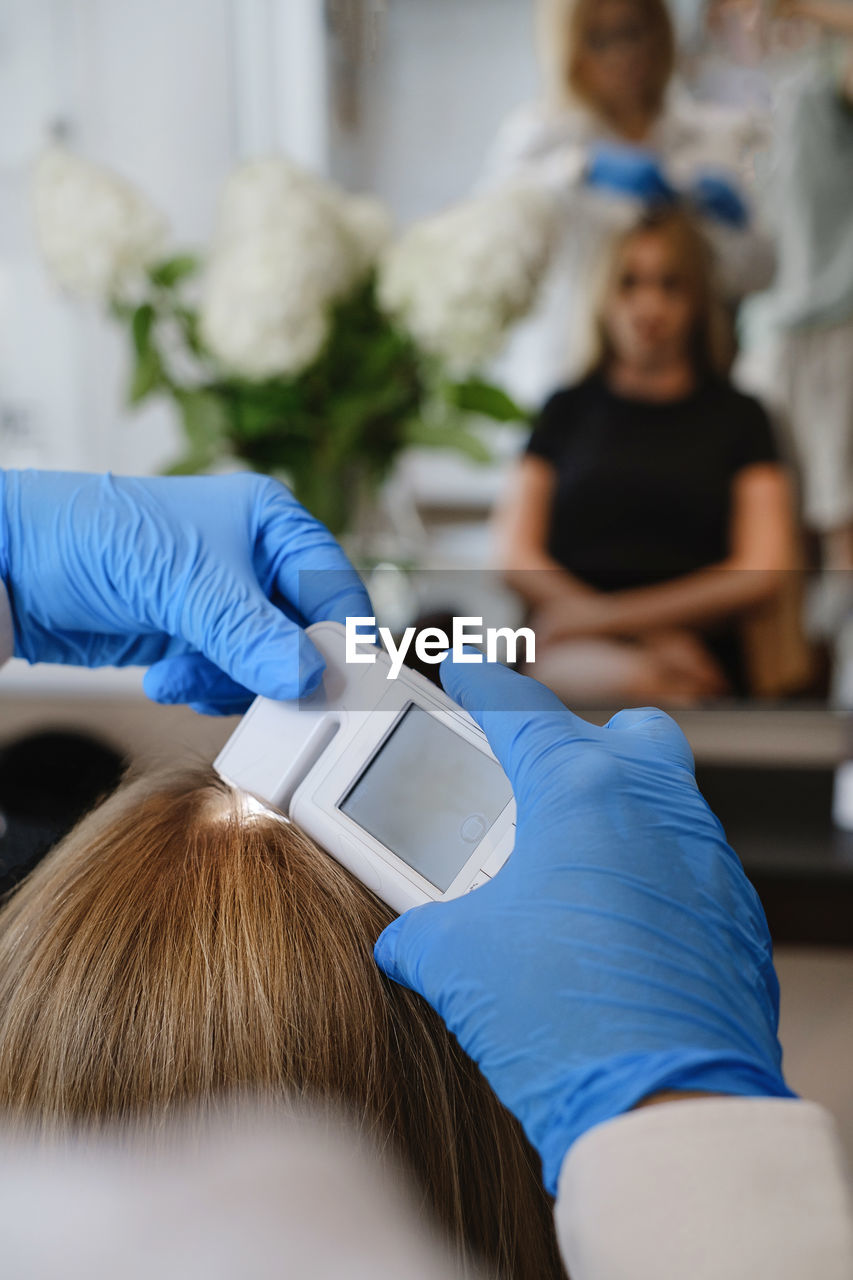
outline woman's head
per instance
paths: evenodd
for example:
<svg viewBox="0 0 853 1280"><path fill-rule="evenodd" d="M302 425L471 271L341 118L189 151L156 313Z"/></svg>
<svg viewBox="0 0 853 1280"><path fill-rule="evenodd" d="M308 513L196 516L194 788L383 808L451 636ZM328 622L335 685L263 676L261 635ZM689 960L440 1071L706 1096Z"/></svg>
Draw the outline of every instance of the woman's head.
<svg viewBox="0 0 853 1280"><path fill-rule="evenodd" d="M696 373L727 373L732 352L730 321L715 289L711 251L698 227L686 216L676 211L653 213L617 238L609 251L595 317L595 353L593 364L600 368L617 360L636 368L659 370L689 359Z"/></svg>
<svg viewBox="0 0 853 1280"><path fill-rule="evenodd" d="M385 980L372 960L372 945L392 913L295 828L270 814L255 813L208 769L173 779L131 783L87 818L38 868L0 912L0 1113L48 1134L81 1123L158 1127L186 1106L208 1111L244 1092L263 1099L302 1097L345 1104L365 1131L409 1163L432 1206L455 1237L513 1275L561 1274L536 1160L517 1126L431 1010L417 996Z"/></svg>
<svg viewBox="0 0 853 1280"><path fill-rule="evenodd" d="M541 0L541 27L543 56L549 73L551 97L561 104L577 99L608 120L618 120L627 113L645 112L653 117L660 110L675 63L675 41L673 27L665 0Z"/></svg>

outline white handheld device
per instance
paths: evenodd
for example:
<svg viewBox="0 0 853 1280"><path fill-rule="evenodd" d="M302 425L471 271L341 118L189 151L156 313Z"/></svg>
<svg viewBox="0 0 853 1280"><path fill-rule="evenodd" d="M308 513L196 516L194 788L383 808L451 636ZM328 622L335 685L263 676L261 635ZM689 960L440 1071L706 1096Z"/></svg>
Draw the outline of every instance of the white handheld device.
<svg viewBox="0 0 853 1280"><path fill-rule="evenodd" d="M282 811L395 910L459 896L490 879L510 855L515 836L515 806L510 784L478 726L461 708L422 676L404 668L397 679L389 680L390 660L385 652L359 641L360 663L346 663L345 630L339 623L321 622L308 628L308 635L328 663L320 687L308 697L292 703L257 698L215 761L215 769L227 781Z"/></svg>

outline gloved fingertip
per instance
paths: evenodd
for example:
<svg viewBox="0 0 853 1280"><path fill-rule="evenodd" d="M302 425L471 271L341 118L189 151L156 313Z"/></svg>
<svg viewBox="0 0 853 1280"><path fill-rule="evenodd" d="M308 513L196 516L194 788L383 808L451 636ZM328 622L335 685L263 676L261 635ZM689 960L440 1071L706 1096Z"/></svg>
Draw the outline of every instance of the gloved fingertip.
<svg viewBox="0 0 853 1280"><path fill-rule="evenodd" d="M163 705L186 704L205 714L212 715L242 714L251 704L254 696L249 689L233 680L199 652L187 652L170 656L153 663L143 677L143 689L151 700Z"/></svg>
<svg viewBox="0 0 853 1280"><path fill-rule="evenodd" d="M327 614L328 620L337 622L345 627L349 617L365 617L372 616L374 610L366 589L360 586L354 588L342 595L327 607Z"/></svg>
<svg viewBox="0 0 853 1280"><path fill-rule="evenodd" d="M682 729L670 715L658 708L650 707L625 709L615 714L603 728L634 735L655 744L666 752L670 759L691 771L694 769L694 760L691 747Z"/></svg>
<svg viewBox="0 0 853 1280"><path fill-rule="evenodd" d="M289 701L310 695L320 684L326 665L325 661L304 631L299 631L295 653L292 641L288 649L281 645L268 647L264 653L262 662L256 660L252 668L241 674L247 683L256 693L275 701Z"/></svg>
<svg viewBox="0 0 853 1280"><path fill-rule="evenodd" d="M393 980L405 985L405 981L397 961L398 942L401 929L401 917L388 924L375 943L373 955L376 963L385 975Z"/></svg>
<svg viewBox="0 0 853 1280"><path fill-rule="evenodd" d="M304 660L300 661L299 676L299 696L306 696L312 693L321 683L326 664L318 654L313 664Z"/></svg>
<svg viewBox="0 0 853 1280"><path fill-rule="evenodd" d="M603 728L627 731L635 731L641 726L653 721L669 720L665 713L654 707L647 706L643 707L626 708L616 712L607 722Z"/></svg>
<svg viewBox="0 0 853 1280"><path fill-rule="evenodd" d="M512 680L520 678L516 674L499 662L488 662L482 652L471 645L465 645L462 653L472 661L461 661L450 651L440 665L439 674L442 685L446 692L456 700L463 703L466 697L482 697L483 692L487 691L486 703L496 710L502 701L494 691L511 685Z"/></svg>
<svg viewBox="0 0 853 1280"><path fill-rule="evenodd" d="M158 669L160 664L156 664L144 672L142 684L144 693L151 701L164 705L175 705L183 700L168 678L164 678L164 673Z"/></svg>

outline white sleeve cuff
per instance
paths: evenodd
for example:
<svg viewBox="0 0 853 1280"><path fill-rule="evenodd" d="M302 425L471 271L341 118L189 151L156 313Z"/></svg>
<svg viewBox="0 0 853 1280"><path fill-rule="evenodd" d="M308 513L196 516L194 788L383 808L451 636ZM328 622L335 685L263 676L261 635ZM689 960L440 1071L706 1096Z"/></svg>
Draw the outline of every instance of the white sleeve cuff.
<svg viewBox="0 0 853 1280"><path fill-rule="evenodd" d="M7 593L2 581L0 581L0 666L14 654L14 635L10 605Z"/></svg>
<svg viewBox="0 0 853 1280"><path fill-rule="evenodd" d="M803 1276L820 1276L822 1280L849 1280L853 1273L853 1214L843 1156L833 1118L816 1104L792 1100L711 1098L654 1104L592 1129L572 1146L562 1168L555 1214L562 1255L573 1280L685 1280L752 1280L761 1275L779 1280L802 1280Z"/></svg>

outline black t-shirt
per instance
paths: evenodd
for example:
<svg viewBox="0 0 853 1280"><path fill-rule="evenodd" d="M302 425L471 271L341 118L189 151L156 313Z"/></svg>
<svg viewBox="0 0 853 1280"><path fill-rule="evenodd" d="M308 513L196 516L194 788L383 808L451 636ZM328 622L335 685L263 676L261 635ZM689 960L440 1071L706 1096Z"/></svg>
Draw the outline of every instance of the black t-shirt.
<svg viewBox="0 0 853 1280"><path fill-rule="evenodd" d="M720 379L705 379L690 396L664 403L628 399L611 391L597 373L574 386L558 392L547 401L526 450L550 462L558 473L550 522L548 551L565 568L599 590L614 590L667 580L718 562L728 556L731 489L734 477L745 466L779 460L771 426L760 404Z"/></svg>

